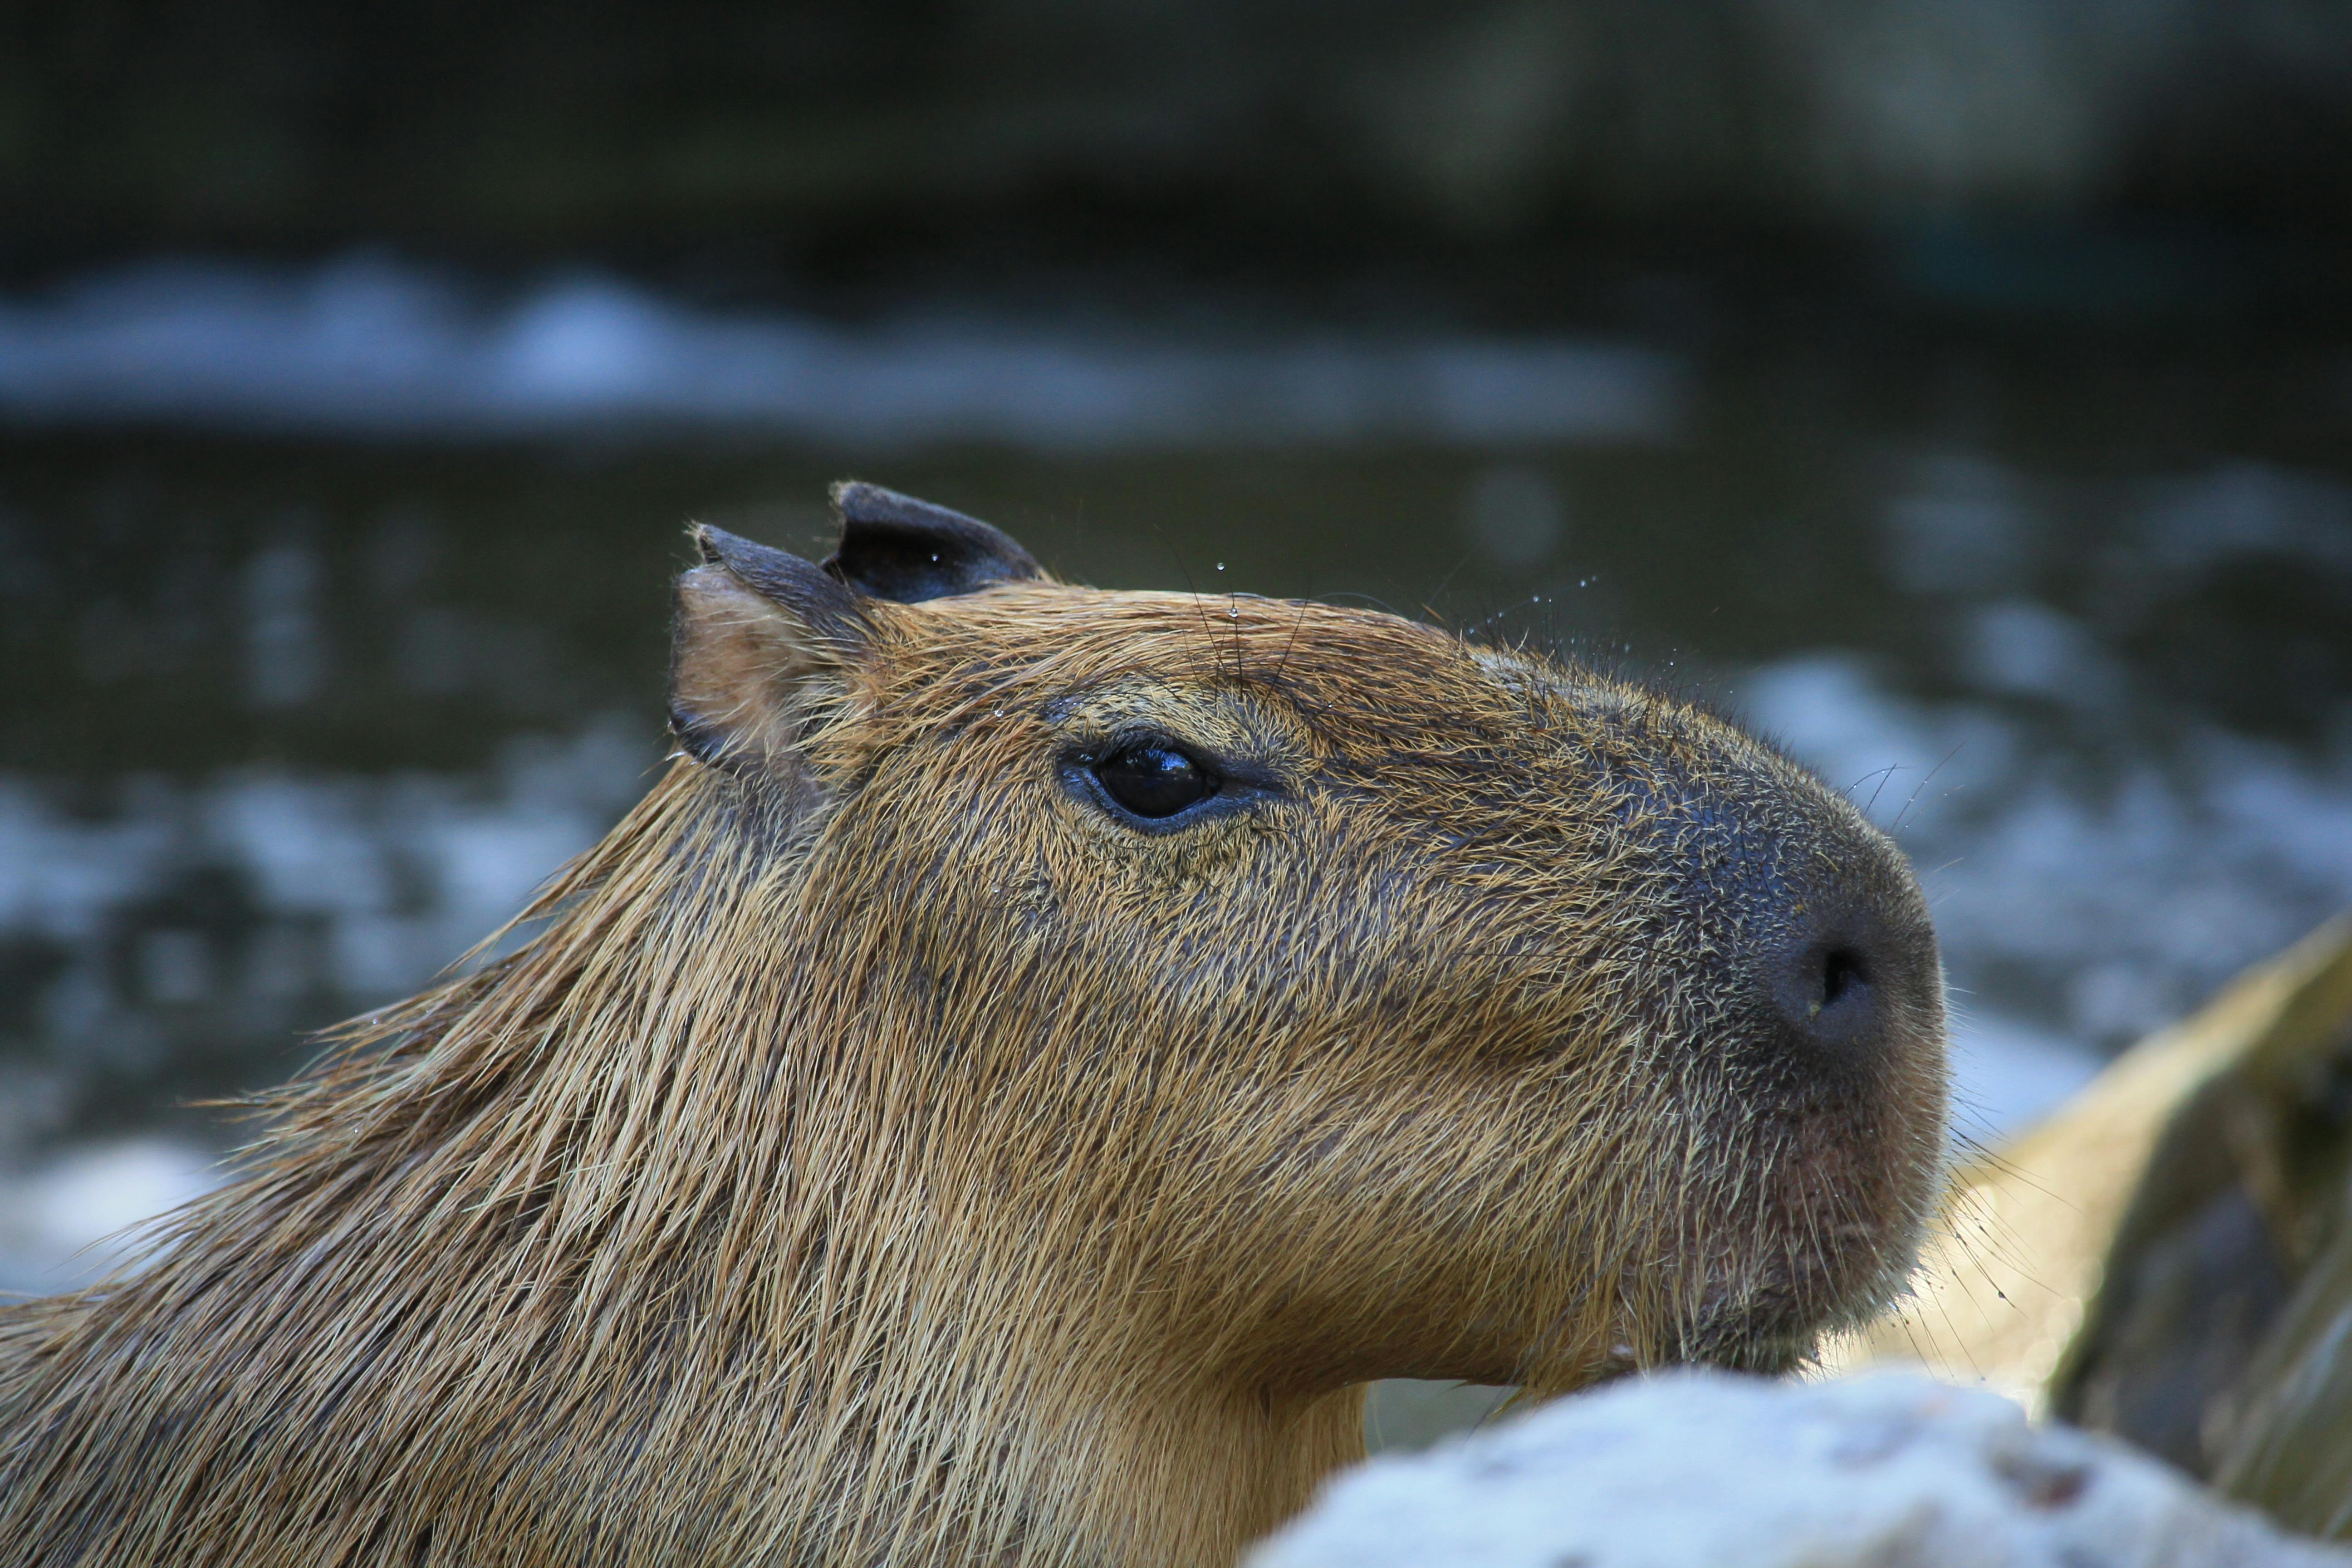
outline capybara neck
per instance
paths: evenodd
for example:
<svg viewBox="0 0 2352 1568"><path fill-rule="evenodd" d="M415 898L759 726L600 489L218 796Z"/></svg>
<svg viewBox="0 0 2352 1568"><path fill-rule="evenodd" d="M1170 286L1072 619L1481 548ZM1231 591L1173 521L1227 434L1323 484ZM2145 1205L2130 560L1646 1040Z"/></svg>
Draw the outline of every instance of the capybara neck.
<svg viewBox="0 0 2352 1568"><path fill-rule="evenodd" d="M844 544L822 567L710 531L680 587L669 771L623 824L547 889L509 955L344 1031L320 1068L259 1103L267 1126L229 1184L162 1225L145 1264L87 1291L0 1312L0 1563L33 1565L1103 1564L1226 1564L1360 1448L1361 1385L1394 1374L1524 1384L1538 1395L1675 1360L1780 1369L1885 1298L1907 1266L1942 1152L1941 994L1931 931L1902 858L1838 795L1724 722L1664 697L1368 611L1066 588L987 526L862 486L843 489Z"/></svg>

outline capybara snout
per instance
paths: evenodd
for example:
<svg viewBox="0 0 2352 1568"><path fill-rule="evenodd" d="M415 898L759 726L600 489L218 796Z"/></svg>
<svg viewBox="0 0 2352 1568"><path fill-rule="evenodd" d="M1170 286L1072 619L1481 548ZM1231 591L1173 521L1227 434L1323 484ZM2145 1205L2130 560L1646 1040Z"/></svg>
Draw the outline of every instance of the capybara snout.
<svg viewBox="0 0 2352 1568"><path fill-rule="evenodd" d="M1729 725L1697 711L1638 726L1623 743L1628 757L1651 757L1662 722L1685 726L1670 784L1646 779L1632 788L1628 828L1682 885L1671 903L1675 924L1656 939L1662 952L1688 955L1704 968L1688 981L1701 1003L1724 1006L1722 1046L1747 1058L1752 1087L1800 1100L1871 1093L1936 1057L1943 1025L1940 964L1933 928L1919 888L1901 853L1841 795Z"/></svg>

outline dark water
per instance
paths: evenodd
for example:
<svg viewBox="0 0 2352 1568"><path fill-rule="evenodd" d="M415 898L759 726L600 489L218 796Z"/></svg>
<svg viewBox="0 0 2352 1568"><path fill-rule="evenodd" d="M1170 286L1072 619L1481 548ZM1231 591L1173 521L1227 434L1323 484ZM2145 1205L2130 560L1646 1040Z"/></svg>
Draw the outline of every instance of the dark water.
<svg viewBox="0 0 2352 1568"><path fill-rule="evenodd" d="M55 1284L60 1251L181 1190L219 1133L180 1102L274 1080L303 1059L302 1031L412 990L489 930L626 807L656 763L667 587L689 519L821 550L825 482L852 473L956 505L1006 526L1059 574L1099 584L1360 599L1636 671L1745 712L1896 827L1935 897L1961 1016L1960 1068L1981 1128L2013 1121L2078 1080L2087 1061L2189 1007L2229 974L2352 900L2352 354L2342 342L1857 327L1829 336L1759 321L1703 342L1287 339L1273 352L1177 332L1030 334L919 322L808 338L785 375L775 326L694 318L610 289L564 320L449 318L435 353L384 365L421 328L351 335L264 279L239 318L209 295L173 316L39 304L0 322L0 1162L15 1218L0 1218L0 1274ZM482 393L532 329L532 395Z"/></svg>

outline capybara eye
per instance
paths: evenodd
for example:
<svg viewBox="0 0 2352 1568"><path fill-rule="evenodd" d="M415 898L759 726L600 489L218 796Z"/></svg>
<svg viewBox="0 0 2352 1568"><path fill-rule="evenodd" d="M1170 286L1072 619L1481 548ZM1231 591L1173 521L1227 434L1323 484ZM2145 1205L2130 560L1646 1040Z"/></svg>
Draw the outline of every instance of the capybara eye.
<svg viewBox="0 0 2352 1568"><path fill-rule="evenodd" d="M1163 818L1176 815L1213 792L1213 779L1193 758L1164 743L1148 742L1124 748L1096 765L1094 773L1107 793L1120 805L1142 818Z"/></svg>

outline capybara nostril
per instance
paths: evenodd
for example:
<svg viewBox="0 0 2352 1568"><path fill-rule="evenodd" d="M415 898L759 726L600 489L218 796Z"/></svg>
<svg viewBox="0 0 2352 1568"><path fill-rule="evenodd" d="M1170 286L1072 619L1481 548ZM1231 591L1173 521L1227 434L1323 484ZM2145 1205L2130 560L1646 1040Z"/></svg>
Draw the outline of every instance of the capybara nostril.
<svg viewBox="0 0 2352 1568"><path fill-rule="evenodd" d="M1870 1049L1878 1043L1883 1020L1874 973L1877 967L1867 942L1846 931L1826 938L1808 932L1797 946L1774 957L1771 992L1781 1020L1801 1045L1822 1053L1843 1056Z"/></svg>
<svg viewBox="0 0 2352 1568"><path fill-rule="evenodd" d="M1817 1014L1820 1008L1835 1005L1855 985L1867 985L1864 960L1859 952L1842 946L1830 950L1822 956L1822 995L1813 1011Z"/></svg>
<svg viewBox="0 0 2352 1568"><path fill-rule="evenodd" d="M1802 1066L1831 1077L1872 1071L1883 1058L1904 1048L1910 1018L1921 1000L1940 983L1932 941L1913 929L1917 920L1907 907L1885 907L1877 900L1848 901L1817 898L1799 899L1794 918L1766 945L1761 975L1780 1032Z"/></svg>

